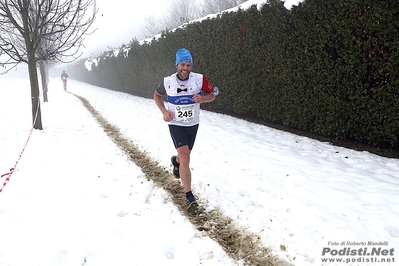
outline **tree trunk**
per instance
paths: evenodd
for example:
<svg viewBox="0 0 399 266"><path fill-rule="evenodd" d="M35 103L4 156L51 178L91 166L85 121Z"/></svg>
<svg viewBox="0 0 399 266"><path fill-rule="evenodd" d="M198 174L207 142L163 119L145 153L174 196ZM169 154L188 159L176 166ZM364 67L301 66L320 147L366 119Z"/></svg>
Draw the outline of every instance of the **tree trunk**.
<svg viewBox="0 0 399 266"><path fill-rule="evenodd" d="M28 59L28 66L29 76L31 88L32 113L32 118L34 130L35 129L43 130L42 123L41 113L40 102L40 94L36 62L34 56L33 56Z"/></svg>
<svg viewBox="0 0 399 266"><path fill-rule="evenodd" d="M39 63L40 72L42 85L43 95L43 100L44 102L48 102L48 93L47 95L48 89L48 75L47 66L45 61L41 60Z"/></svg>

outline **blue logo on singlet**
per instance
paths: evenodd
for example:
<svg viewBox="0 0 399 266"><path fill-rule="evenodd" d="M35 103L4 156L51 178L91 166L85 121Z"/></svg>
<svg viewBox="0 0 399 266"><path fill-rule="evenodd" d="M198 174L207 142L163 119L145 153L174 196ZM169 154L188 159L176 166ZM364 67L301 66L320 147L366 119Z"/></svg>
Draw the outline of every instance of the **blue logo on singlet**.
<svg viewBox="0 0 399 266"><path fill-rule="evenodd" d="M188 95L184 96L168 96L168 102L173 104L176 105L182 105L193 104L195 103L192 97L192 95Z"/></svg>

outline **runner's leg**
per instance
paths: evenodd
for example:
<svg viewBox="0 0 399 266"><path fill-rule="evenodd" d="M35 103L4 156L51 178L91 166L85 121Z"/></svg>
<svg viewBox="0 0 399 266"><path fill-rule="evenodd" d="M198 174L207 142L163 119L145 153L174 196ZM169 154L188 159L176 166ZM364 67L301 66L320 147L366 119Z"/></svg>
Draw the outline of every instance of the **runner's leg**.
<svg viewBox="0 0 399 266"><path fill-rule="evenodd" d="M191 152L188 147L187 145L177 148L177 150L178 154L176 159L177 161L180 165L179 170L180 178L184 188L185 192L187 192L191 191L191 171L189 166L190 160L190 156Z"/></svg>

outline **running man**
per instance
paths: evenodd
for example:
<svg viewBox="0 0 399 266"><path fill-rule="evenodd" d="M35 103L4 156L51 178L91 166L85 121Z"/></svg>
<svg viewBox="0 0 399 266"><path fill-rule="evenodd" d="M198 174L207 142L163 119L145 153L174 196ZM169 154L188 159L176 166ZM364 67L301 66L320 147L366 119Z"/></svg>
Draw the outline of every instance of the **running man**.
<svg viewBox="0 0 399 266"><path fill-rule="evenodd" d="M195 209L198 207L195 197L192 192L191 186L190 155L193 148L199 125L200 104L205 103L212 102L218 93L218 89L213 87L204 75L197 73L191 72L193 61L191 54L187 49L183 48L176 52L176 59L175 64L177 72L165 78L160 84L154 93L154 100L157 106L163 114L163 120L169 124L169 128L170 134L177 152L177 156L172 156L171 160L173 167L173 173L176 178L180 178L186 194L186 199L188 210ZM167 94L167 106L164 105L163 96Z"/></svg>
<svg viewBox="0 0 399 266"><path fill-rule="evenodd" d="M63 86L65 91L67 88L67 80L69 76L68 75L65 71L64 69L61 75L61 79L63 82Z"/></svg>

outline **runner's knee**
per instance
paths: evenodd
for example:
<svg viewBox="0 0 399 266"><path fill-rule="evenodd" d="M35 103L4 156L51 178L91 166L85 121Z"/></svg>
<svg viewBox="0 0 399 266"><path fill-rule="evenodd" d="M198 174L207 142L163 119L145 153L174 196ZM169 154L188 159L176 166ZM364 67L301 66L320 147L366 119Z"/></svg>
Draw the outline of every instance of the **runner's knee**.
<svg viewBox="0 0 399 266"><path fill-rule="evenodd" d="M190 159L190 151L187 146L185 146L178 149L178 153L179 161L180 165L189 165Z"/></svg>

